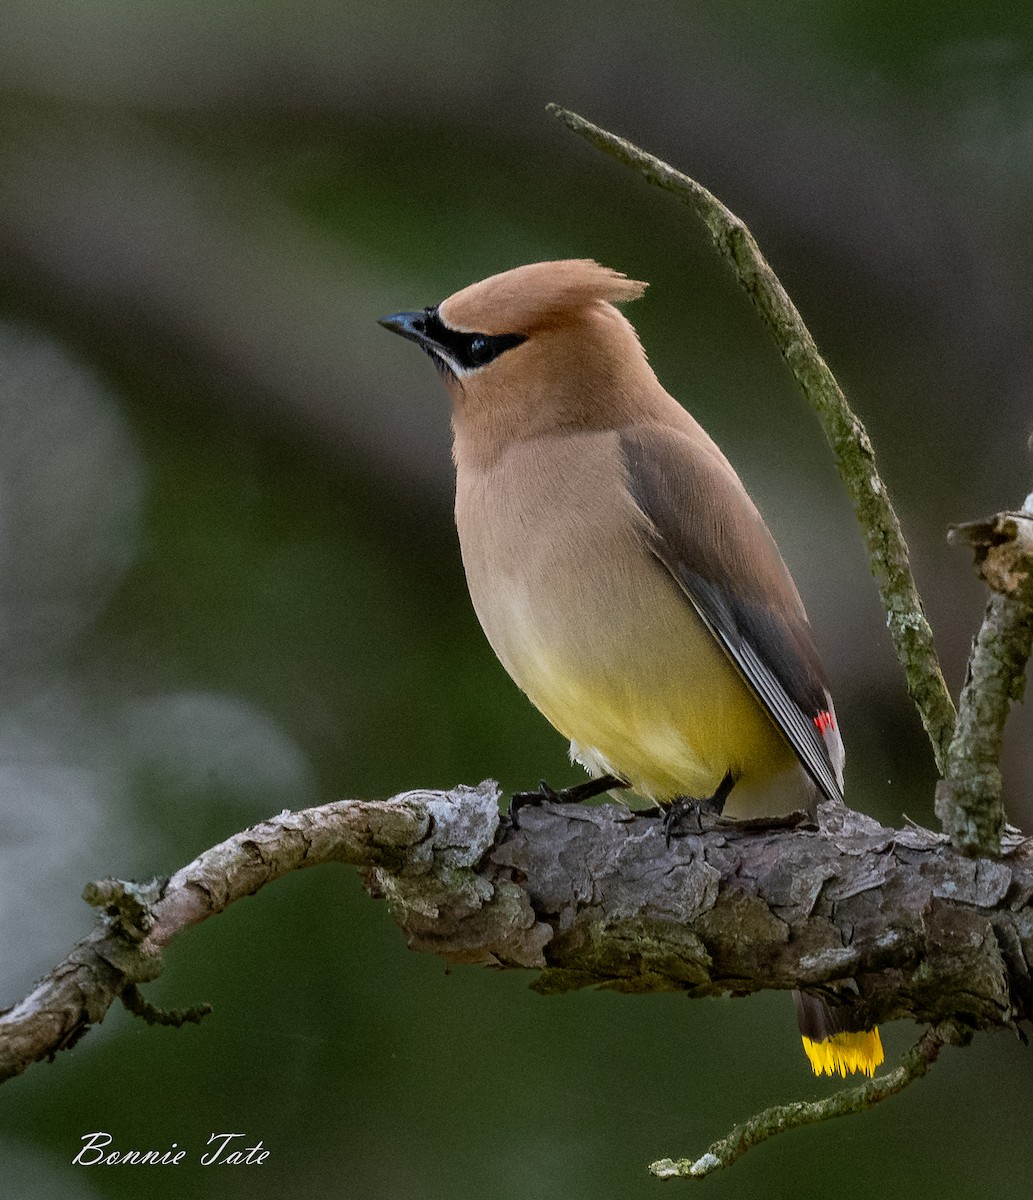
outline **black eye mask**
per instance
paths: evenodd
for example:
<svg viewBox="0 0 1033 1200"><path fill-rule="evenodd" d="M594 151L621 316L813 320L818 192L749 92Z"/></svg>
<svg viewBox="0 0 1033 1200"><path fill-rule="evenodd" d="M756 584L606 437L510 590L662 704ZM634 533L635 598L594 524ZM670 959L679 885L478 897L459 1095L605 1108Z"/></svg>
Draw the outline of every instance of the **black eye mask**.
<svg viewBox="0 0 1033 1200"><path fill-rule="evenodd" d="M485 365L503 353L527 340L525 335L517 334L492 335L474 332L461 332L449 328L441 321L436 306L424 309L424 315L413 322L414 331L420 332L427 340L422 347L434 357L434 345L440 346L459 367L472 370Z"/></svg>

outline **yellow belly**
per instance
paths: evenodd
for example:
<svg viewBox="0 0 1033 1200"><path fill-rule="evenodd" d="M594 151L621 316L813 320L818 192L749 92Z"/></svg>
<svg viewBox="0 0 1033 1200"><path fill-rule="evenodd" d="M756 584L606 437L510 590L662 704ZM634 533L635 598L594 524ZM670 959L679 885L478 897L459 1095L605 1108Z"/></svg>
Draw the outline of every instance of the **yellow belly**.
<svg viewBox="0 0 1033 1200"><path fill-rule="evenodd" d="M678 644L671 646L662 671L644 670L624 652L606 673L584 668L586 664L563 659L541 646L512 670L515 679L539 710L571 742L572 755L594 774L613 773L628 782L636 793L661 803L682 796L701 799L711 797L729 770L738 781L728 807L734 813L738 796L797 768L796 756L710 634L700 624L698 630L686 629ZM787 811L803 801L798 800L775 807Z"/></svg>

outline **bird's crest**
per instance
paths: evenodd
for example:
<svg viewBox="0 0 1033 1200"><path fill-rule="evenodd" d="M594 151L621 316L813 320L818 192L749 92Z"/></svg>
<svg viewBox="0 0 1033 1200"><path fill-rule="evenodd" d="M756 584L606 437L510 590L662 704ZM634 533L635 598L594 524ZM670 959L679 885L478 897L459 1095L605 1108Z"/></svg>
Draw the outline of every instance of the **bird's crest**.
<svg viewBox="0 0 1033 1200"><path fill-rule="evenodd" d="M562 323L584 309L602 302L619 303L640 298L647 285L587 258L536 263L518 267L470 285L443 301L438 310L442 320L453 329L493 334L510 333L530 334L536 330Z"/></svg>

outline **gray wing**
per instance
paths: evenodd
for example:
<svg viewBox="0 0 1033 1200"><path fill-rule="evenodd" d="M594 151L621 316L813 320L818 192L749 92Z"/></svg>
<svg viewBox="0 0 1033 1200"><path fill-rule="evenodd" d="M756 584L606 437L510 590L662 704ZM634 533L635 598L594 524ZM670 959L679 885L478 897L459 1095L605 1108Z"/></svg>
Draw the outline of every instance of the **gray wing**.
<svg viewBox="0 0 1033 1200"><path fill-rule="evenodd" d="M830 799L842 799L841 772L842 748L825 675L798 592L766 526L735 473L708 439L699 447L678 430L646 426L621 430L620 443L631 493L644 516L651 551L665 567L777 725L822 793Z"/></svg>

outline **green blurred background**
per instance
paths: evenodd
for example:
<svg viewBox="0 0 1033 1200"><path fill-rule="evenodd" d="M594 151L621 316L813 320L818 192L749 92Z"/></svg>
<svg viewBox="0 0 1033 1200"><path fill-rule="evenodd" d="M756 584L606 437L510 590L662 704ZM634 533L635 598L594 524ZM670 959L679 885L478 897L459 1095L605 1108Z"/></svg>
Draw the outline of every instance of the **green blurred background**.
<svg viewBox="0 0 1033 1200"><path fill-rule="evenodd" d="M749 221L870 428L900 508L950 680L956 688L983 600L963 554L945 546L945 526L1018 504L1030 485L1033 124L1033 39L1022 5L932 2L479 4L302 0L3 0L0 28L0 1004L11 1003L91 925L80 887L95 876L168 872L214 841L281 808L497 777L506 789L576 780L562 744L496 665L469 608L452 527L447 401L428 361L374 324L381 313L433 303L470 281L528 260L588 255L653 284L631 314L661 378L715 434L765 511L802 589L831 674L848 746L848 799L887 822L932 820L930 756L900 681L857 534L818 430L748 304L684 211L572 137L542 110L553 99L623 133L697 176ZM9 1197L649 1197L663 1189L643 1169L653 1157L699 1153L732 1123L771 1103L829 1091L807 1073L786 995L712 1004L591 992L539 999L525 974L455 968L413 953L351 871L326 868L286 880L177 941L150 999L170 1006L213 1001L216 1015L180 1032L151 1029L116 1010L73 1051L7 1085L0 1099L0 1178ZM777 1139L704 1185L712 1197L1028 1196L1033 1161L1030 1052L1000 1035L947 1055L928 1079L871 1114ZM193 1161L213 1130L243 1132L272 1151L261 1168L72 1168L81 1135L107 1129L121 1148L187 1146ZM1012 820L1031 826L1030 714L1018 713L1010 729L1006 779ZM912 1041L913 1028L888 1028L891 1058Z"/></svg>

